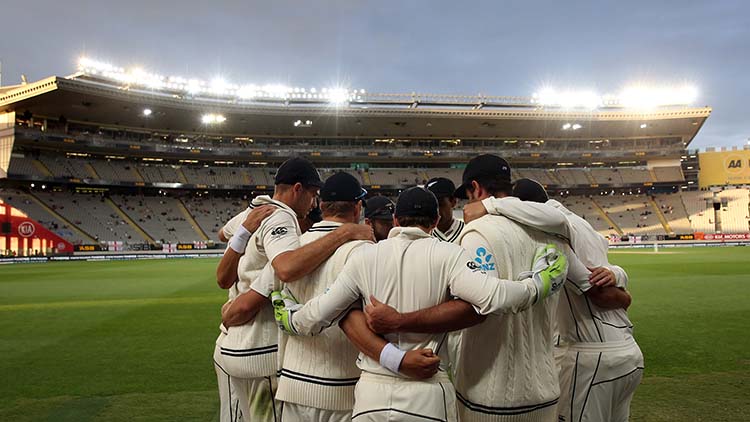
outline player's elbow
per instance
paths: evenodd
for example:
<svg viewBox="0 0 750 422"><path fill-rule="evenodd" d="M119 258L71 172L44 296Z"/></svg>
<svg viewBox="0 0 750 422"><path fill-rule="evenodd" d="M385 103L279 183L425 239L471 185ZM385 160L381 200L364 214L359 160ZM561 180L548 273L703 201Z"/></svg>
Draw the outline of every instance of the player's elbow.
<svg viewBox="0 0 750 422"><path fill-rule="evenodd" d="M222 289L229 289L233 285L236 280L236 277L233 277L232 274L227 274L219 270L216 275L217 281L218 286Z"/></svg>
<svg viewBox="0 0 750 422"><path fill-rule="evenodd" d="M227 242L228 240L228 239L224 233L223 228L218 231L218 237L219 241L223 242Z"/></svg>

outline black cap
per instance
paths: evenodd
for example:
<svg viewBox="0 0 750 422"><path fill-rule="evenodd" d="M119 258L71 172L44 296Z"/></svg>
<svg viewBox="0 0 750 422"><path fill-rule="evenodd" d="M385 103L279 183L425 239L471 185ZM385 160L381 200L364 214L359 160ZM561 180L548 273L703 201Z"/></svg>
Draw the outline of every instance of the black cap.
<svg viewBox="0 0 750 422"><path fill-rule="evenodd" d="M524 201L530 201L542 203L546 203L549 199L548 195L545 189L541 184L534 180L525 178L516 181L513 186L512 195Z"/></svg>
<svg viewBox="0 0 750 422"><path fill-rule="evenodd" d="M395 205L388 197L377 195L365 201L365 217L369 219L384 219L391 220L393 217L395 209Z"/></svg>
<svg viewBox="0 0 750 422"><path fill-rule="evenodd" d="M288 184L292 185L298 183L307 186L322 187L323 183L317 170L311 162L301 157L287 159L278 169L275 178L275 184Z"/></svg>
<svg viewBox="0 0 750 422"><path fill-rule="evenodd" d="M396 205L395 213L396 217L401 217L408 216L438 218L438 203L434 194L428 190L418 186L407 189L399 195Z"/></svg>
<svg viewBox="0 0 750 422"><path fill-rule="evenodd" d="M446 197L452 198L456 189L455 184L450 179L442 177L438 177L430 179L426 184L425 187L433 193L438 199Z"/></svg>
<svg viewBox="0 0 750 422"><path fill-rule="evenodd" d="M507 182L509 187L511 184L511 170L510 166L506 160L498 156L490 154L484 154L471 159L464 170L462 180L462 185L456 189L454 196L460 199L468 199L466 190L474 180L481 182L482 181L498 179L502 182Z"/></svg>
<svg viewBox="0 0 750 422"><path fill-rule="evenodd" d="M367 190L363 189L359 181L351 174L344 172L338 172L328 178L321 189L320 194L321 200L326 201L348 201L352 202L360 200L367 194Z"/></svg>

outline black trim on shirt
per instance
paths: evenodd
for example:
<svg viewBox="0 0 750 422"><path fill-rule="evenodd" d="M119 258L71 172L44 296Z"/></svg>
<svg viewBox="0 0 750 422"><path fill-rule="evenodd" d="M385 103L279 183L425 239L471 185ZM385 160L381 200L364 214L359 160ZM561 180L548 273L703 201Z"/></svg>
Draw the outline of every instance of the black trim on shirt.
<svg viewBox="0 0 750 422"><path fill-rule="evenodd" d="M515 407L492 407L471 402L464 397L457 391L456 394L460 402L470 410L481 413L499 415L514 415L528 413L555 405L559 402L559 398L546 402L532 405L527 405Z"/></svg>

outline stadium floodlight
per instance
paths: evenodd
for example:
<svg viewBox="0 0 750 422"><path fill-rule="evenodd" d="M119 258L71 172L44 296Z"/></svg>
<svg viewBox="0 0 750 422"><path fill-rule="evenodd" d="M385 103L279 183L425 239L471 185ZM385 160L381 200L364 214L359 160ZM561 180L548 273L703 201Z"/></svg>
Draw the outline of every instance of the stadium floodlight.
<svg viewBox="0 0 750 422"><path fill-rule="evenodd" d="M563 130L568 130L570 129L572 125L569 123L565 123L562 127Z"/></svg>
<svg viewBox="0 0 750 422"><path fill-rule="evenodd" d="M577 123L575 124L573 124L572 127L573 130L578 130L582 128L582 125Z"/></svg>
<svg viewBox="0 0 750 422"><path fill-rule="evenodd" d="M644 123L640 125L640 129L644 129L648 127L648 124Z"/></svg>
<svg viewBox="0 0 750 422"><path fill-rule="evenodd" d="M336 105L340 105L350 100L350 96L349 91L343 88L335 87L337 88L332 88L325 90L327 94L328 101L332 104Z"/></svg>
<svg viewBox="0 0 750 422"><path fill-rule="evenodd" d="M204 114L201 119L202 123L207 125L214 124L218 124L222 123L226 121L226 119L223 115L219 114L207 113L209 114Z"/></svg>
<svg viewBox="0 0 750 422"><path fill-rule="evenodd" d="M152 110L148 108L144 108L142 112L143 115L147 117L151 115L152 114Z"/></svg>

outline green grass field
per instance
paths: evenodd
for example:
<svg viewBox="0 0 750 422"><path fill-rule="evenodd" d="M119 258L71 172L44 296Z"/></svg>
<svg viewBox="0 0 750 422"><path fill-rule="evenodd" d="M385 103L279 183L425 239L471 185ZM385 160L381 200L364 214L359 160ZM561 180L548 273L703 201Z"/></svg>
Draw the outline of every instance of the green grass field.
<svg viewBox="0 0 750 422"><path fill-rule="evenodd" d="M216 421L218 402L211 356L216 335L219 309L226 295L216 287L213 277L216 259L110 262L56 263L0 266L0 421ZM645 250L612 251L611 260L629 271L634 300L630 312L646 362L645 376L633 402L631 421L746 421L750 412L750 344L748 340L750 269L750 248L663 249L658 255Z"/></svg>

